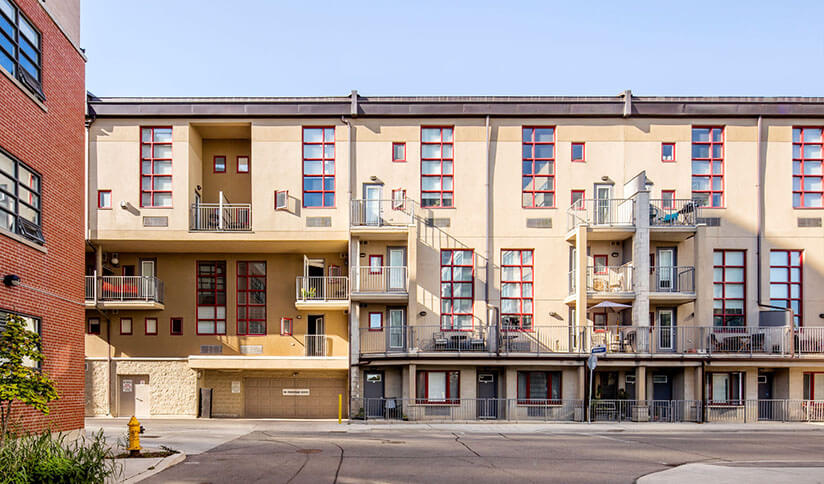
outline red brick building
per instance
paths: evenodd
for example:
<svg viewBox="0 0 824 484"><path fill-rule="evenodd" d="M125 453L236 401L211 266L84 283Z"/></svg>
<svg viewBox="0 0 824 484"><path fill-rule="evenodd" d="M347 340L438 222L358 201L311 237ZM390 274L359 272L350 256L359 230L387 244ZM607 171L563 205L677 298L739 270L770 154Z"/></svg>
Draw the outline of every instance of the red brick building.
<svg viewBox="0 0 824 484"><path fill-rule="evenodd" d="M80 0L49 2L34 0L0 0L0 280L0 311L23 315L41 335L45 358L41 367L56 383L60 399L51 405L51 414L46 416L20 408L26 430L72 430L82 428L84 409L83 273L84 267L84 173L85 57L79 46Z"/></svg>

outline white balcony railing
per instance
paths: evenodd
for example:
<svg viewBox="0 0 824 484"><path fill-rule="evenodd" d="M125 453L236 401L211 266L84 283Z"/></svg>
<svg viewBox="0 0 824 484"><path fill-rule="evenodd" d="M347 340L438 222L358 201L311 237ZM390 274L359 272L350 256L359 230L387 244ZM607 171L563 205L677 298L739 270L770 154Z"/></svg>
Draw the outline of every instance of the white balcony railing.
<svg viewBox="0 0 824 484"><path fill-rule="evenodd" d="M357 199L351 201L350 225L354 227L372 227L395 226L405 226L413 223L415 207L413 201L408 199L386 200L371 200Z"/></svg>
<svg viewBox="0 0 824 484"><path fill-rule="evenodd" d="M375 293L390 293L407 292L408 284L408 271L406 266L365 266L363 267L355 267L351 269L352 277L352 292Z"/></svg>
<svg viewBox="0 0 824 484"><path fill-rule="evenodd" d="M308 334L304 336L304 340L305 356L310 357L323 357L328 356L327 347L327 343L328 339L326 334Z"/></svg>
<svg viewBox="0 0 824 484"><path fill-rule="evenodd" d="M604 293L627 293L633 291L633 266L629 265L624 265L620 266L587 266L586 283L587 292ZM573 292L574 290L574 277L573 279Z"/></svg>
<svg viewBox="0 0 824 484"><path fill-rule="evenodd" d="M650 274L649 289L652 292L683 293L695 293L694 280L695 269L691 266L657 266L651 268Z"/></svg>
<svg viewBox="0 0 824 484"><path fill-rule="evenodd" d="M96 276L92 275L85 278L85 299L90 302L139 301L163 303L164 293L163 281L155 277L143 276Z"/></svg>
<svg viewBox="0 0 824 484"><path fill-rule="evenodd" d="M593 227L630 227L634 225L634 206L635 200L631 199L581 199L572 204L567 211L568 217L568 230L571 230L577 226L582 224L586 224Z"/></svg>
<svg viewBox="0 0 824 484"><path fill-rule="evenodd" d="M190 229L193 231L216 232L226 232L247 231L251 231L251 204L209 203L192 204L190 218Z"/></svg>
<svg viewBox="0 0 824 484"><path fill-rule="evenodd" d="M296 299L298 302L321 301L344 301L349 299L349 278L345 276L322 276L312 277L298 276L296 279Z"/></svg>

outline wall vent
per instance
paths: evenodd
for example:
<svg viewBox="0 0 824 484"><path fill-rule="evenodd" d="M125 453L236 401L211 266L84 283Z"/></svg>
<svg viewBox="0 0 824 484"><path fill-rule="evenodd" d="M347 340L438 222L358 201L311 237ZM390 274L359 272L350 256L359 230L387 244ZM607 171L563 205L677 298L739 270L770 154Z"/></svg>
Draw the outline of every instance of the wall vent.
<svg viewBox="0 0 824 484"><path fill-rule="evenodd" d="M223 345L200 345L200 354L222 354Z"/></svg>
<svg viewBox="0 0 824 484"><path fill-rule="evenodd" d="M552 218L527 218L526 223L527 228L552 228Z"/></svg>
<svg viewBox="0 0 824 484"><path fill-rule="evenodd" d="M799 217L797 220L797 226L800 228L805 228L822 227L822 218L818 217Z"/></svg>
<svg viewBox="0 0 824 484"><path fill-rule="evenodd" d="M306 227L331 227L331 217L306 217Z"/></svg>
<svg viewBox="0 0 824 484"><path fill-rule="evenodd" d="M451 227L451 218L442 218L428 217L424 219L426 225L432 227Z"/></svg>
<svg viewBox="0 0 824 484"><path fill-rule="evenodd" d="M721 221L720 217L697 217L697 224L704 224L709 227L718 227L721 225Z"/></svg>
<svg viewBox="0 0 824 484"><path fill-rule="evenodd" d="M143 227L168 227L168 216L143 216Z"/></svg>
<svg viewBox="0 0 824 484"><path fill-rule="evenodd" d="M261 345L240 345L240 354L262 354L263 346Z"/></svg>

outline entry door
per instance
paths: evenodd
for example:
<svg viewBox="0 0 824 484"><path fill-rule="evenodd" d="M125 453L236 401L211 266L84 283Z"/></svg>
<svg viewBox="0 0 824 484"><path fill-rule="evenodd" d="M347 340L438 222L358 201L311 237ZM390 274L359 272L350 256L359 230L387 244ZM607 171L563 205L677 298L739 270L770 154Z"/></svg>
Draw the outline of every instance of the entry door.
<svg viewBox="0 0 824 484"><path fill-rule="evenodd" d="M325 325L323 316L315 315L309 315L307 318L307 329L306 346L307 356L326 356L325 339Z"/></svg>
<svg viewBox="0 0 824 484"><path fill-rule="evenodd" d="M478 371L477 396L477 418L482 419L498 419L497 380L497 373L492 371Z"/></svg>
<svg viewBox="0 0 824 484"><path fill-rule="evenodd" d="M140 380L134 387L134 416L139 418L142 417L150 417L151 414L150 409L151 399L150 386L147 380Z"/></svg>
<svg viewBox="0 0 824 484"><path fill-rule="evenodd" d="M610 201L612 198L612 185L606 184L596 184L594 190L595 197L594 218L595 224L608 224L612 222L612 216L610 208Z"/></svg>
<svg viewBox="0 0 824 484"><path fill-rule="evenodd" d="M151 299L155 297L155 287L153 279L156 275L155 259L141 259L140 266L143 288L143 294L146 298Z"/></svg>
<svg viewBox="0 0 824 484"><path fill-rule="evenodd" d="M673 248L658 248L658 264L657 271L658 275L657 280L657 291L664 292L668 292L676 290L675 283L675 252Z"/></svg>
<svg viewBox="0 0 824 484"><path fill-rule="evenodd" d="M365 400L364 404L367 417L384 417L385 401L384 373L381 371L365 371L364 396Z"/></svg>
<svg viewBox="0 0 824 484"><path fill-rule="evenodd" d="M381 222L380 201L382 198L382 185L368 184L364 186L365 210L365 221L366 225L378 226Z"/></svg>
<svg viewBox="0 0 824 484"><path fill-rule="evenodd" d="M674 309L659 309L658 314L658 350L663 351L672 351L674 348L675 338Z"/></svg>
<svg viewBox="0 0 824 484"><path fill-rule="evenodd" d="M325 299L326 295L326 286L324 277L324 271L325 261L322 259L310 259L304 255L304 275L303 292L302 297L305 299Z"/></svg>
<svg viewBox="0 0 824 484"><path fill-rule="evenodd" d="M652 374L653 388L652 419L655 421L669 421L670 417L670 408L672 397L672 380L669 374Z"/></svg>
<svg viewBox="0 0 824 484"><path fill-rule="evenodd" d="M388 287L389 291L404 291L406 288L405 248L389 248L388 251Z"/></svg>
<svg viewBox="0 0 824 484"><path fill-rule="evenodd" d="M773 396L772 392L773 382L773 373L759 372L758 377L758 408L758 418L764 420L773 420L775 412L772 400Z"/></svg>
<svg viewBox="0 0 824 484"><path fill-rule="evenodd" d="M405 347L405 333L404 329L405 319L405 310L401 308L394 309L390 307L389 312L387 337L388 339L388 348L392 351L402 351Z"/></svg>

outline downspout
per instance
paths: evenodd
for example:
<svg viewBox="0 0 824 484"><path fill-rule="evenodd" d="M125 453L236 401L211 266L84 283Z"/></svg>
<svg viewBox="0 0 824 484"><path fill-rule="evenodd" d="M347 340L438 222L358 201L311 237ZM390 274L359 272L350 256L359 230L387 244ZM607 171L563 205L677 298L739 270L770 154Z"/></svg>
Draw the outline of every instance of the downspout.
<svg viewBox="0 0 824 484"><path fill-rule="evenodd" d="M757 200L757 238L756 245L757 277L757 302L759 306L762 305L762 268L761 251L763 232L763 227L764 199L762 191L763 164L762 149L762 117L760 114L757 120L757 180L756 184Z"/></svg>

